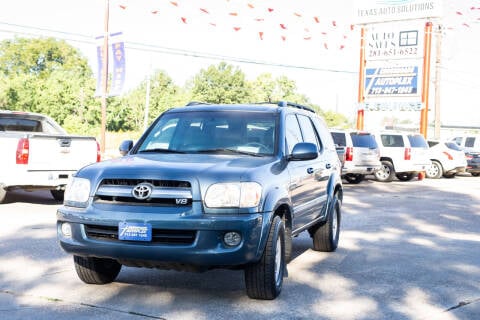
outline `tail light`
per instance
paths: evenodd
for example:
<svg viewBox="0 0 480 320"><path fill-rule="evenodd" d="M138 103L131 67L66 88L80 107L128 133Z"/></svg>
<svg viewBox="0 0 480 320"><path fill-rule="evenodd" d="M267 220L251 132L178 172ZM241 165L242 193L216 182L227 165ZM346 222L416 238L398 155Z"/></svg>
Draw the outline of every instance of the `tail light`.
<svg viewBox="0 0 480 320"><path fill-rule="evenodd" d="M447 156L448 160L453 160L453 158L448 152L444 151L443 154L445 154Z"/></svg>
<svg viewBox="0 0 480 320"><path fill-rule="evenodd" d="M28 138L21 138L18 142L17 146L16 155L16 164L28 164L29 158L29 142Z"/></svg>
<svg viewBox="0 0 480 320"><path fill-rule="evenodd" d="M98 142L98 141L96 142L97 146L97 155L96 162L100 162L101 161L101 157L100 146Z"/></svg>
<svg viewBox="0 0 480 320"><path fill-rule="evenodd" d="M468 154L468 156L466 153L465 158L468 160L472 160L473 158L473 156Z"/></svg>
<svg viewBox="0 0 480 320"><path fill-rule="evenodd" d="M404 160L411 160L411 148L405 148L404 153Z"/></svg>
<svg viewBox="0 0 480 320"><path fill-rule="evenodd" d="M345 161L353 161L353 147L348 147L346 148Z"/></svg>

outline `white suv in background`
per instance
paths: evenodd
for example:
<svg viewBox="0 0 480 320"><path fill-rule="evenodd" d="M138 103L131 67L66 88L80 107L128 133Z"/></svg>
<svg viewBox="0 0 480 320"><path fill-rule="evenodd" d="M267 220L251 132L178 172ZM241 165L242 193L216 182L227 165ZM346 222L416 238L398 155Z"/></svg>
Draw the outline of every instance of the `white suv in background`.
<svg viewBox="0 0 480 320"><path fill-rule="evenodd" d="M375 137L380 149L380 159L383 167L375 172L375 176L378 181L389 182L395 177L403 181L408 181L412 179L421 172L425 172L431 165L431 161L429 157L429 147L423 136L417 133L395 132L384 132L376 133Z"/></svg>
<svg viewBox="0 0 480 320"><path fill-rule="evenodd" d="M362 131L348 131L331 129L330 132L336 146L345 148L344 157L344 162L342 168L342 176L347 182L355 184L359 183L364 180L365 175L374 174L375 171L381 168L380 153L375 137L371 133Z"/></svg>
<svg viewBox="0 0 480 320"><path fill-rule="evenodd" d="M451 139L452 142L454 142L460 147L467 152L480 152L480 136L470 135L466 136L457 136Z"/></svg>

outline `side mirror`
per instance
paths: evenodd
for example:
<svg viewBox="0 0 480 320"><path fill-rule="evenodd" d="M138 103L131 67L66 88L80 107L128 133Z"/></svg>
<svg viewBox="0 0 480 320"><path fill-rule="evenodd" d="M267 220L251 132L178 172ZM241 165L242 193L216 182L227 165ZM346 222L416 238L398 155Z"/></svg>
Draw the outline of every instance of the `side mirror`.
<svg viewBox="0 0 480 320"><path fill-rule="evenodd" d="M310 143L302 142L295 145L289 158L289 160L299 161L316 159L318 156L318 149L316 144Z"/></svg>
<svg viewBox="0 0 480 320"><path fill-rule="evenodd" d="M133 141L131 140L124 140L120 145L119 147L119 151L122 156L125 156L133 147Z"/></svg>

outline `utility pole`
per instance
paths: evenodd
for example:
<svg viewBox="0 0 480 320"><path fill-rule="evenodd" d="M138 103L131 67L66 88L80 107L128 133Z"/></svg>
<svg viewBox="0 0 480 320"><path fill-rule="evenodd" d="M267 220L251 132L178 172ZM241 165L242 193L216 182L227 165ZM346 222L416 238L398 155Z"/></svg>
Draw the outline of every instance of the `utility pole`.
<svg viewBox="0 0 480 320"><path fill-rule="evenodd" d="M106 114L107 102L108 80L108 53L109 21L109 0L105 0L104 31L104 36L102 60L102 86L101 109L101 126L100 149L103 156L105 152L106 136L105 138L106 124Z"/></svg>
<svg viewBox="0 0 480 320"><path fill-rule="evenodd" d="M441 85L441 57L442 35L442 25L439 24L437 29L436 36L436 49L435 72L435 109L434 132L434 136L436 140L440 139L441 120L440 117L441 113L440 111Z"/></svg>

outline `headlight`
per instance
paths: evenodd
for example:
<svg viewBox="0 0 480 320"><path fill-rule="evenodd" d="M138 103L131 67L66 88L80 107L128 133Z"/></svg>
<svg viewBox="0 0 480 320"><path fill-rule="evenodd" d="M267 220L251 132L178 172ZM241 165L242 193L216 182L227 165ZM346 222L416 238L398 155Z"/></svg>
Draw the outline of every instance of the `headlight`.
<svg viewBox="0 0 480 320"><path fill-rule="evenodd" d="M88 179L73 177L69 184L66 187L64 195L64 204L77 207L86 207L89 198L90 190L90 182Z"/></svg>
<svg viewBox="0 0 480 320"><path fill-rule="evenodd" d="M262 189L261 185L255 182L241 182L237 183L220 183L211 185L208 189L205 198L205 203L208 208L224 208L228 207L233 208L246 208L258 206L261 197Z"/></svg>

